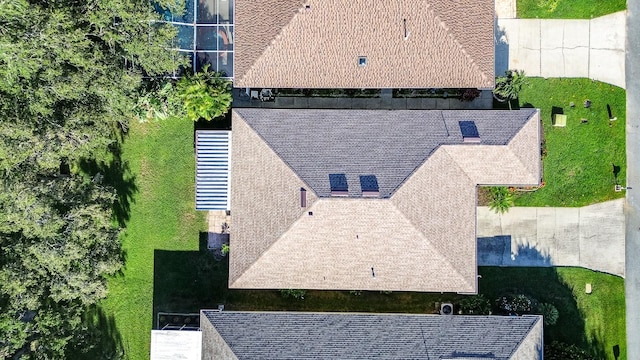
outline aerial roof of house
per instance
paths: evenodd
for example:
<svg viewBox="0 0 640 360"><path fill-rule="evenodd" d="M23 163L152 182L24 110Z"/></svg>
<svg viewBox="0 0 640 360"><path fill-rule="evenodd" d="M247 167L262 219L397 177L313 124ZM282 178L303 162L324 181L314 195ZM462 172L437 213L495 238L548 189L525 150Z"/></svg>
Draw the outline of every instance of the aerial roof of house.
<svg viewBox="0 0 640 360"><path fill-rule="evenodd" d="M202 310L200 323L203 333L202 359L475 359L505 360L510 359L542 359L543 329L541 316L508 317L504 316L484 316L400 314L332 313L276 312L246 312L212 311Z"/></svg>
<svg viewBox="0 0 640 360"><path fill-rule="evenodd" d="M535 108L514 111L488 110L479 111L463 110L392 111L388 110L292 110L235 108L233 112L231 191L233 222L231 231L229 284L231 288L273 288L465 292L475 293L477 289L476 242L476 185L537 185L540 179L539 113Z"/></svg>
<svg viewBox="0 0 640 360"><path fill-rule="evenodd" d="M494 88L494 0L455 1L443 0L403 0L390 2L370 0L235 0L235 47L234 70L236 87L295 88Z"/></svg>

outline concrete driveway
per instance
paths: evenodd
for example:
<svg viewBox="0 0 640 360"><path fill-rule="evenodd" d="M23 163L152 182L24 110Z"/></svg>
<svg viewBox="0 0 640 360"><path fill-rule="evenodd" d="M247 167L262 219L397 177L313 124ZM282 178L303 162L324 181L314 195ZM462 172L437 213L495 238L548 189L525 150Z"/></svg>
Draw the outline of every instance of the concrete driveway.
<svg viewBox="0 0 640 360"><path fill-rule="evenodd" d="M497 215L487 207L477 207L478 266L578 266L625 277L625 218L623 210L624 198L580 208L512 207L507 214Z"/></svg>
<svg viewBox="0 0 640 360"><path fill-rule="evenodd" d="M528 76L553 77L584 77L601 81L625 88L625 56L626 12L622 11L589 20L534 19L510 19L498 18L496 28L496 75L502 75L506 69L523 69Z"/></svg>

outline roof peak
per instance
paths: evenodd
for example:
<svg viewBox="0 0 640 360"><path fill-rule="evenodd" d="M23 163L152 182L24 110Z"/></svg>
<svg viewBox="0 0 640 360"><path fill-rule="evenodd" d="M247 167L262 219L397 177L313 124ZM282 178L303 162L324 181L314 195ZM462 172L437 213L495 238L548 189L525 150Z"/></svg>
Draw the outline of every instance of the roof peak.
<svg viewBox="0 0 640 360"><path fill-rule="evenodd" d="M236 85L240 87L341 88L393 88L448 87L492 88L494 68L493 30L494 2L489 0L474 0L470 10L469 5L443 0L408 0L389 3L367 0L288 1L280 4L276 1L257 2L250 0L236 0L236 70ZM366 56L366 66L362 66L360 59Z"/></svg>

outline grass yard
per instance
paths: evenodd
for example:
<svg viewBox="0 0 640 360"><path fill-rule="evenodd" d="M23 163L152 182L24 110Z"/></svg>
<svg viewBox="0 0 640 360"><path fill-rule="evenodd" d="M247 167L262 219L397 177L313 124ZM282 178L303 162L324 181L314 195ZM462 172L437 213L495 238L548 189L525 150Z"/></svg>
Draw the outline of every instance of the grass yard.
<svg viewBox="0 0 640 360"><path fill-rule="evenodd" d="M124 218L127 227L122 237L126 260L122 274L109 280L109 293L107 299L92 314L94 321L107 336L103 339L103 349L96 349L96 353L87 354L86 359L95 359L100 355L119 349L130 359L148 359L154 300L154 260L159 251L198 251L199 232L207 230L203 214L194 211L194 179L193 124L177 121L166 121L161 123L132 124L128 135L123 142L121 160L124 170L120 183L128 183L136 191L131 192ZM180 285L184 291L196 291L198 287L192 280ZM188 268L194 265L188 262L178 263L165 263L175 269Z"/></svg>
<svg viewBox="0 0 640 360"><path fill-rule="evenodd" d="M196 312L202 308L216 308L218 304L225 304L227 310L272 310L437 313L440 301L458 304L462 296L455 294L396 292L392 293L335 291L307 291L304 300L284 299L278 291L240 291L227 289L228 259L217 260L201 246L206 238L204 213L195 212L193 200L194 187L193 132L191 124L167 121L162 123L134 124L123 144L118 172L110 179L117 183L116 177L120 175L119 191L124 195L118 217L128 225L123 235L123 246L126 253L126 264L121 275L110 279L108 298L89 314L103 333L102 347L82 356L75 354L69 358L80 359L106 358L115 351L122 351L128 359L147 359L150 347L150 334L157 312ZM577 344L598 354L605 354L614 344L619 344L624 353L624 292L622 279L581 269L540 269L506 268L480 268L480 290L491 302L505 291L517 289L541 301L553 303L560 312L559 324L544 330L546 338ZM587 279L593 284L594 294L587 296L581 292Z"/></svg>
<svg viewBox="0 0 640 360"><path fill-rule="evenodd" d="M624 197L624 192L615 192L614 166L619 184L625 185L626 160L625 139L625 125L626 101L624 89L600 82L587 79L556 79L528 78L529 85L522 90L519 101L521 107L535 107L540 109L546 144L546 155L543 162L545 187L530 193L519 193L515 200L516 206L543 206L576 207ZM567 115L566 127L552 127L552 111L561 112ZM611 107L613 114L618 120L610 122L606 105ZM586 99L591 100L591 108L585 108L583 104ZM587 119L588 123L582 123L580 119ZM575 107L570 107L570 102L574 102Z"/></svg>
<svg viewBox="0 0 640 360"><path fill-rule="evenodd" d="M559 318L557 324L552 326L545 326L544 332L546 344L554 340L576 345L592 352L597 359L613 359L613 345L620 345L620 360L626 359L624 278L579 268L513 268L481 267L479 272L483 277L479 280L480 292L492 300L506 292L520 293L531 296L541 302L553 304L559 310ZM585 294L585 283L592 283L593 294Z"/></svg>
<svg viewBox="0 0 640 360"><path fill-rule="evenodd" d="M518 18L539 18L562 19L588 19L620 11L626 9L626 0L605 0L601 1L585 0L518 0L516 4Z"/></svg>

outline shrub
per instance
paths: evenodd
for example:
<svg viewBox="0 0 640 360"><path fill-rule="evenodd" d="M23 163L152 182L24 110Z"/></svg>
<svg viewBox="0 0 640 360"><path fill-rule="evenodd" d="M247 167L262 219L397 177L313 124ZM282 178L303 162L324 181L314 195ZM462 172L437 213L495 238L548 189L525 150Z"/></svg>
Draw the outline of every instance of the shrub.
<svg viewBox="0 0 640 360"><path fill-rule="evenodd" d="M460 308L464 314L487 315L491 314L491 305L489 300L482 295L477 295L475 296L470 296L463 298L460 302Z"/></svg>
<svg viewBox="0 0 640 360"><path fill-rule="evenodd" d="M180 79L176 85L176 96L183 104L186 118L195 122L202 118L207 121L224 115L230 107L232 102L231 85L229 81L222 79L219 73L209 71L206 65L201 72L197 72L192 76L186 76Z"/></svg>
<svg viewBox="0 0 640 360"><path fill-rule="evenodd" d="M476 98L480 96L480 91L477 89L465 89L462 95L461 100L462 101L472 101Z"/></svg>
<svg viewBox="0 0 640 360"><path fill-rule="evenodd" d="M555 341L548 345L545 343L544 350L544 360L595 360L589 353L575 345L571 345Z"/></svg>
<svg viewBox="0 0 640 360"><path fill-rule="evenodd" d="M202 118L207 121L223 116L230 108L232 100L231 83L221 77L220 73L211 72L206 65L201 72L185 75L176 82L170 79L152 82L148 89L139 96L138 101L134 109L136 119L141 122L164 120L169 118L188 119L195 122Z"/></svg>
<svg viewBox="0 0 640 360"><path fill-rule="evenodd" d="M555 325L559 317L559 313L557 309L554 305L547 303L541 303L538 307L538 312L543 315L544 321L544 325Z"/></svg>
<svg viewBox="0 0 640 360"><path fill-rule="evenodd" d="M525 295L520 294L515 296L507 295L499 297L496 301L497 307L503 312L510 315L520 315L530 313L532 309L532 300Z"/></svg>
<svg viewBox="0 0 640 360"><path fill-rule="evenodd" d="M306 293L306 291L305 290L295 289L281 289L280 291L281 295L285 298L291 298L299 300L303 300Z"/></svg>

